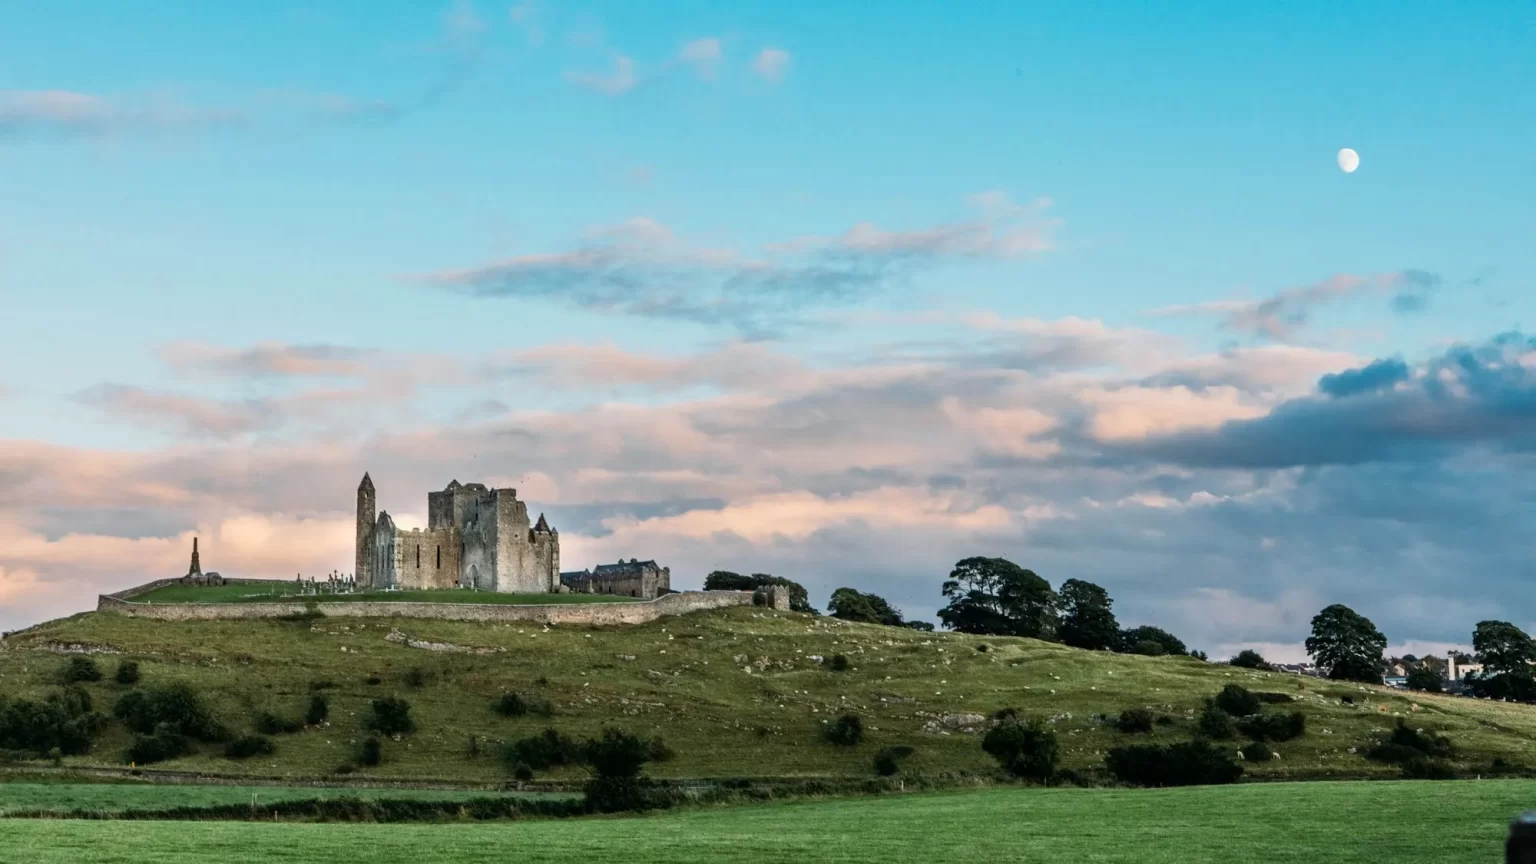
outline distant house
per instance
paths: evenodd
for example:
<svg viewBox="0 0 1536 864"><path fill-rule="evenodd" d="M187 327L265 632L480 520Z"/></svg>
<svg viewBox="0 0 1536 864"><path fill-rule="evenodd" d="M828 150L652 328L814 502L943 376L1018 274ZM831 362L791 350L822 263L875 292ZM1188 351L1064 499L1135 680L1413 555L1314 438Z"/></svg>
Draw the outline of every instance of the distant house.
<svg viewBox="0 0 1536 864"><path fill-rule="evenodd" d="M621 560L614 564L598 565L591 570L563 572L559 574L561 585L576 593L604 594L647 599L651 599L670 592L670 569L659 565L653 560L641 561L633 558L626 562Z"/></svg>
<svg viewBox="0 0 1536 864"><path fill-rule="evenodd" d="M1483 665L1475 663L1458 663L1453 657L1447 660L1447 679L1451 681L1463 681L1470 673L1479 673L1483 671Z"/></svg>

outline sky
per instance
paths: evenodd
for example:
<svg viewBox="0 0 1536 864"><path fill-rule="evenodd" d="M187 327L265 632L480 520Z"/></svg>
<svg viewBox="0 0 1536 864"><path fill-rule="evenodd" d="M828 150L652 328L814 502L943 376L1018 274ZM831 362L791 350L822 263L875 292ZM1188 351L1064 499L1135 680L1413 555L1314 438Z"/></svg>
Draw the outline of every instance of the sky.
<svg viewBox="0 0 1536 864"><path fill-rule="evenodd" d="M1395 650L1445 650L1490 617L1536 628L1536 335L1536 202L1535 6L1528 3L905 3L874 16L865 4L453 2L0 2L0 628L93 608L97 594L184 572L195 535L206 567L233 576L289 578L351 569L354 489L368 470L382 506L406 526L425 523L426 494L454 480L512 486L560 531L564 570L636 556L671 566L674 588L698 587L711 569L780 574L804 583L818 604L843 585L882 594L911 617L934 620L942 581L959 558L1003 555L1053 583L1082 578L1106 587L1123 624L1158 624L1217 658L1250 646L1275 659L1298 659L1314 613L1344 602L1379 624ZM1361 154L1353 174L1335 163L1344 146Z"/></svg>

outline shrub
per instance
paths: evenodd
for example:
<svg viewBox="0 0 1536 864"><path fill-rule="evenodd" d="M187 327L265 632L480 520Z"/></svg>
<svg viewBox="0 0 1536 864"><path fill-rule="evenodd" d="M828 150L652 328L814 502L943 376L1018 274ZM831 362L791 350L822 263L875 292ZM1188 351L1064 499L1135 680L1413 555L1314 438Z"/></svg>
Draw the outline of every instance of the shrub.
<svg viewBox="0 0 1536 864"><path fill-rule="evenodd" d="M1217 749L1205 740L1197 739L1190 742L1171 745L1139 745L1111 749L1105 758L1106 768L1120 781L1133 785L1153 787L1226 784L1236 782L1244 771L1226 752Z"/></svg>
<svg viewBox="0 0 1536 864"><path fill-rule="evenodd" d="M97 664L93 658L86 656L78 656L70 658L61 671L60 676L61 683L68 684L83 682L96 682L102 680L102 674Z"/></svg>
<svg viewBox="0 0 1536 864"><path fill-rule="evenodd" d="M376 675L369 675L365 680L365 684L372 686L376 686L382 683L382 679Z"/></svg>
<svg viewBox="0 0 1536 864"><path fill-rule="evenodd" d="M985 644L978 644L975 649L979 652L985 653L989 651L989 646Z"/></svg>
<svg viewBox="0 0 1536 864"><path fill-rule="evenodd" d="M237 738L229 742L225 748L225 757L232 759L243 759L258 755L269 755L275 750L271 739L258 735L249 735Z"/></svg>
<svg viewBox="0 0 1536 864"><path fill-rule="evenodd" d="M1295 702L1295 698L1287 694L1271 692L1257 692L1253 694L1258 698L1261 703L1268 704L1283 704Z"/></svg>
<svg viewBox="0 0 1536 864"><path fill-rule="evenodd" d="M1159 642L1152 640L1139 640L1130 646L1128 653L1146 656L1164 656L1167 652L1163 645Z"/></svg>
<svg viewBox="0 0 1536 864"><path fill-rule="evenodd" d="M417 667L411 667L405 674L403 679L406 686L412 689L418 689L424 686L428 680L428 674L423 670Z"/></svg>
<svg viewBox="0 0 1536 864"><path fill-rule="evenodd" d="M828 666L832 671L837 672L847 671L850 667L850 663L847 657L842 654L835 654L828 660Z"/></svg>
<svg viewBox="0 0 1536 864"><path fill-rule="evenodd" d="M254 717L254 725L257 731L265 735L288 734L298 732L303 728L303 724L295 718L281 716L269 711L260 711Z"/></svg>
<svg viewBox="0 0 1536 864"><path fill-rule="evenodd" d="M1263 762L1268 761L1272 758L1273 754L1269 746L1261 741L1255 741L1239 749L1246 762Z"/></svg>
<svg viewBox="0 0 1536 864"><path fill-rule="evenodd" d="M177 733L206 741L224 741L229 737L227 730L216 721L198 693L188 684L175 682L163 686L127 692L114 705L113 713L130 729L142 735L153 735L158 727L165 725Z"/></svg>
<svg viewBox="0 0 1536 864"><path fill-rule="evenodd" d="M528 714L528 706L526 701L519 693L505 693L496 702L495 709L498 714L507 717L520 717Z"/></svg>
<svg viewBox="0 0 1536 864"><path fill-rule="evenodd" d="M192 752L191 742L188 736L182 733L169 723L161 723L149 735L137 734L126 754L127 760L133 764L150 764L180 757Z"/></svg>
<svg viewBox="0 0 1536 864"><path fill-rule="evenodd" d="M1116 723L1116 727L1120 732L1130 734L1151 733L1154 721L1152 712L1144 708L1132 708L1122 711Z"/></svg>
<svg viewBox="0 0 1536 864"><path fill-rule="evenodd" d="M9 700L0 695L0 761L8 755L49 755L56 749L61 756L87 753L94 740L106 725L106 718L92 710L92 702L88 693L76 684L38 701L22 699Z"/></svg>
<svg viewBox="0 0 1536 864"><path fill-rule="evenodd" d="M580 749L574 740L552 728L548 728L537 735L516 741L507 748L506 761L513 766L521 763L534 770L544 770L577 762L580 756Z"/></svg>
<svg viewBox="0 0 1536 864"><path fill-rule="evenodd" d="M321 724L328 719L329 707L328 699L323 693L315 693L311 696L305 719L306 724L313 726Z"/></svg>
<svg viewBox="0 0 1536 864"><path fill-rule="evenodd" d="M587 809L597 812L643 811L658 802L659 796L651 795L652 785L640 775L644 765L649 759L650 743L635 735L621 730L609 728L598 738L586 741L581 748L581 758L594 775L585 788Z"/></svg>
<svg viewBox="0 0 1536 864"><path fill-rule="evenodd" d="M1411 690L1436 693L1443 692L1444 678L1437 668L1421 663L1409 671L1406 677L1406 687Z"/></svg>
<svg viewBox="0 0 1536 864"><path fill-rule="evenodd" d="M855 746L862 741L864 732L862 721L857 715L849 713L841 716L827 727L825 734L828 740L836 746Z"/></svg>
<svg viewBox="0 0 1536 864"><path fill-rule="evenodd" d="M398 697L386 697L372 700L372 715L368 727L384 735L407 734L415 731L415 723L409 715L410 705L406 700Z"/></svg>
<svg viewBox="0 0 1536 864"><path fill-rule="evenodd" d="M881 749L876 755L874 761L875 772L881 776L893 776L899 772L899 762L913 754L914 748L904 745L896 745Z"/></svg>
<svg viewBox="0 0 1536 864"><path fill-rule="evenodd" d="M676 755L676 751L666 743L662 737L658 735L651 738L649 742L649 760L655 762L664 762L672 760Z"/></svg>
<svg viewBox="0 0 1536 864"><path fill-rule="evenodd" d="M1257 742L1270 741L1279 742L1291 740L1302 736L1305 732L1306 717L1300 710L1286 713L1268 713L1246 718L1237 724L1243 733Z"/></svg>
<svg viewBox="0 0 1536 864"><path fill-rule="evenodd" d="M1207 700L1204 708L1197 721L1197 729L1201 735L1214 740L1225 740L1235 736L1235 725L1231 715L1219 708L1213 700Z"/></svg>
<svg viewBox="0 0 1536 864"><path fill-rule="evenodd" d="M1263 671L1273 671L1273 667L1256 651L1249 649L1240 652L1229 660L1229 665L1240 668L1245 668Z"/></svg>
<svg viewBox="0 0 1536 864"><path fill-rule="evenodd" d="M308 689L312 692L316 692L329 689L333 689L336 685L331 681L322 679L309 682Z"/></svg>
<svg viewBox="0 0 1536 864"><path fill-rule="evenodd" d="M512 765L512 773L514 778L520 782L527 782L532 780L534 776L534 771L530 766L522 762L517 762Z"/></svg>
<svg viewBox="0 0 1536 864"><path fill-rule="evenodd" d="M1243 717L1259 713L1262 707L1259 698L1245 688L1235 684L1227 684L1215 698L1214 702L1218 708L1235 717Z"/></svg>
<svg viewBox="0 0 1536 864"><path fill-rule="evenodd" d="M1437 759L1449 757L1455 752L1448 738L1436 733L1417 730L1408 727L1403 719L1399 718L1395 727L1385 741L1378 743L1366 751L1366 758L1374 761L1405 764L1416 759Z"/></svg>
<svg viewBox="0 0 1536 864"><path fill-rule="evenodd" d="M141 677L139 665L136 661L128 660L123 660L118 663L114 677L115 682L122 685L132 685L138 683Z"/></svg>
<svg viewBox="0 0 1536 864"><path fill-rule="evenodd" d="M1175 721L1171 716L1165 715L1158 715L1155 721L1155 724L1161 726L1169 726L1174 725Z"/></svg>
<svg viewBox="0 0 1536 864"><path fill-rule="evenodd" d="M1043 782L1049 781L1055 774L1059 751L1056 737L1038 717L1023 721L1014 716L1003 720L987 732L982 741L982 749L996 759L1004 770L1013 776Z"/></svg>
<svg viewBox="0 0 1536 864"><path fill-rule="evenodd" d="M1447 780L1456 778L1456 773L1453 767L1441 759L1433 759L1420 756L1402 763L1403 776L1410 779Z"/></svg>
<svg viewBox="0 0 1536 864"><path fill-rule="evenodd" d="M369 737L362 742L358 759L360 765L372 767L380 764L382 757L382 744L376 737Z"/></svg>

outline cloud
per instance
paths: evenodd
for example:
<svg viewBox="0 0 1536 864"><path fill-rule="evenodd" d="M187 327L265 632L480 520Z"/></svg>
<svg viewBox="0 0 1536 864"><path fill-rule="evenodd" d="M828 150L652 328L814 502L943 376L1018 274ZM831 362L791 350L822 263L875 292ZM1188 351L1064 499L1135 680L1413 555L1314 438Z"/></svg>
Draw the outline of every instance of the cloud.
<svg viewBox="0 0 1536 864"><path fill-rule="evenodd" d="M365 363L372 352L335 345L292 345L270 342L241 349L191 342L177 342L158 348L161 360L175 370L191 371L236 378L363 377L367 369Z"/></svg>
<svg viewBox="0 0 1536 864"><path fill-rule="evenodd" d="M1055 223L1039 216L1048 200L1026 207L1015 205L1000 193L986 193L971 200L979 215L973 220L908 231L888 231L862 224L834 238L806 237L767 246L759 257L728 249L697 246L682 239L672 228L645 217L590 231L581 245L563 252L525 254L469 269L442 271L417 278L439 288L481 298L541 298L608 313L729 326L756 339L774 336L791 326L807 326L810 312L856 301L906 274L911 267L967 258L1012 258L1049 248L1048 232Z"/></svg>
<svg viewBox="0 0 1536 864"><path fill-rule="evenodd" d="M714 77L723 58L723 50L722 41L714 36L693 40L684 44L679 55L682 61L693 66L701 77L709 80Z"/></svg>
<svg viewBox="0 0 1536 864"><path fill-rule="evenodd" d="M536 4L533 0L523 0L511 6L508 13L509 20L515 25L522 28L529 43L535 46L543 45L545 38L545 32L542 26L540 13Z"/></svg>
<svg viewBox="0 0 1536 864"><path fill-rule="evenodd" d="M1440 281L1438 276L1423 271L1408 270L1369 276L1338 274L1315 284L1285 289L1267 298L1255 300L1224 300L1160 308L1147 313L1153 316L1217 316L1222 329L1255 337L1283 341L1294 337L1311 323L1317 308L1353 297L1367 295L1392 294L1391 306L1398 311L1414 311L1423 307L1427 295Z"/></svg>
<svg viewBox="0 0 1536 864"><path fill-rule="evenodd" d="M1536 342L1515 333L1416 360L1375 361L1286 345L1204 354L1165 336L1084 319L1044 320L949 312L911 314L926 330L924 342L893 348L867 338L891 321L850 315L836 324L850 338L838 353L799 356L781 345L738 340L696 351L631 351L602 343L544 345L463 358L462 417L419 411L400 418L326 408L333 362L390 370L415 365L413 355L273 345L179 349L223 387L277 387L255 411L225 391L210 405L151 404L190 425L250 424L269 416L287 419L259 434L211 435L129 453L0 440L0 617L8 627L90 606L96 592L183 570L191 533L203 537L205 563L227 574L281 577L349 568L352 491L368 469L390 513L420 514L425 493L454 477L515 487L562 532L562 559L574 568L620 557L654 557L672 566L678 586L697 586L712 568L779 573L806 583L817 603L842 584L877 592L913 615L931 620L947 570L967 554L1005 555L1059 583L1079 577L1107 587L1125 624L1155 623L1219 657L1242 645L1297 646L1320 607L1342 601L1374 619L1393 641L1461 642L1484 616L1536 621L1521 580L1533 554ZM616 244L679 242L658 225L632 225L607 238ZM312 417L343 419L353 431L339 435ZM120 401L177 395L136 389ZM721 256L683 244L683 252L716 262Z"/></svg>
<svg viewBox="0 0 1536 864"><path fill-rule="evenodd" d="M567 72L567 79L580 86L609 95L620 95L633 89L638 82L634 61L626 55L616 54L612 57L612 69L609 73L601 74Z"/></svg>
<svg viewBox="0 0 1536 864"><path fill-rule="evenodd" d="M40 91L0 91L0 138L72 138L103 137L120 133L229 126L243 121L245 117L240 111L196 108L167 97L133 99L126 97L113 97L62 90Z"/></svg>
<svg viewBox="0 0 1536 864"><path fill-rule="evenodd" d="M785 77L791 64L791 58L790 53L780 48L770 47L764 47L753 59L752 67L755 74L759 77L769 81L780 81Z"/></svg>

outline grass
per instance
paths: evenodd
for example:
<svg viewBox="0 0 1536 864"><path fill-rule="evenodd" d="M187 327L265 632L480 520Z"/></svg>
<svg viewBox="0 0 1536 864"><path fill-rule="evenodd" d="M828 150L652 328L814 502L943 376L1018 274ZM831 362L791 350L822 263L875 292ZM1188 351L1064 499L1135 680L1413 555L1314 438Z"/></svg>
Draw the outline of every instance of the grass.
<svg viewBox="0 0 1536 864"><path fill-rule="evenodd" d="M457 801L505 795L542 797L534 793L503 793L483 791L416 789L255 786L190 784L118 783L52 783L0 782L0 817L15 811L55 811L89 810L112 812L133 809L153 810L184 806L206 806L223 804L272 803L276 801L349 797L369 799L403 799L441 801Z"/></svg>
<svg viewBox="0 0 1536 864"><path fill-rule="evenodd" d="M1273 746L1281 759L1248 766L1247 777L1265 780L1394 777L1397 769L1368 762L1357 752L1401 717L1416 725L1446 733L1458 747L1457 766L1468 773L1485 773L1495 757L1529 771L1536 765L1536 707L1419 694L1205 664L1189 658L1155 658L1082 651L1025 639L925 633L752 608L732 608L615 627L457 622L405 618L163 622L98 612L47 624L0 642L0 694L39 697L50 692L67 657L47 649L61 643L94 645L139 662L143 686L184 680L206 695L219 717L238 734L248 731L258 710L302 717L314 682L329 683L330 725L275 738L275 754L233 763L216 746L145 770L170 769L298 782L328 773L355 754L374 698L398 694L409 700L418 732L384 743L383 764L350 775L360 779L431 779L485 785L508 778L499 747L552 725L576 737L596 735L606 725L664 737L677 757L649 768L660 777L870 776L880 748L904 743L917 749L903 769L923 773L994 770L976 734L935 732L934 721L957 712L988 714L1007 705L1048 719L1059 735L1063 768L1096 769L1106 749L1133 741L1188 741L1201 703L1229 683L1294 696L1309 720L1305 737ZM122 755L130 736L114 722L91 754L63 758L65 768L125 767ZM1172 720L1147 736L1125 736L1097 718L1137 705ZM862 716L866 740L856 747L834 747L820 730L845 711ZM554 716L501 717L492 705L505 692L519 692L552 704ZM86 687L104 711L127 689L110 682L117 657L97 656L106 680ZM432 652L385 639L392 629L419 640L480 650L479 654ZM848 671L832 672L810 658L841 653L851 660ZM540 778L581 778L580 768L541 773Z"/></svg>
<svg viewBox="0 0 1536 864"><path fill-rule="evenodd" d="M265 861L351 860L364 848L371 864L490 864L505 861L510 848L524 863L551 864L590 860L621 860L634 864L735 861L806 862L973 861L1222 864L1239 861L1354 864L1445 864L1501 860L1508 820L1536 800L1536 783L1527 781L1264 784L1160 790L1003 790L818 801L688 811L643 817L432 825L291 824L192 822L0 822L0 849L29 864L68 864L87 860L104 864L210 864L247 861L256 849Z"/></svg>
<svg viewBox="0 0 1536 864"><path fill-rule="evenodd" d="M172 585L159 588L134 598L130 601L164 604L191 603L228 603L298 601L323 603L344 602L423 602L522 605L617 602L634 602L633 598L597 594L509 593L456 589L381 591L365 591L352 593L301 595L294 583L274 580L267 585L231 584L216 586Z"/></svg>

